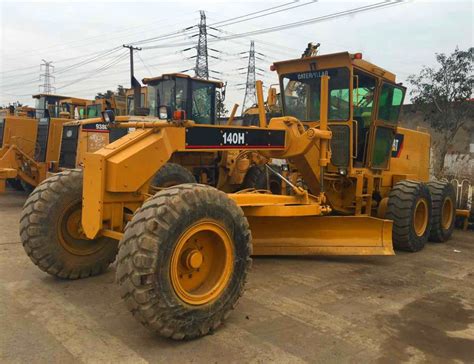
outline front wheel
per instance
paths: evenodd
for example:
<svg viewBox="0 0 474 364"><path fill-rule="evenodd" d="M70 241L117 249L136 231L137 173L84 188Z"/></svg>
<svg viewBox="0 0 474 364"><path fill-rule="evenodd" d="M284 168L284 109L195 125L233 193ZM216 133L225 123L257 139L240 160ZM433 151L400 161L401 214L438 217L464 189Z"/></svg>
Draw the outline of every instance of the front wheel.
<svg viewBox="0 0 474 364"><path fill-rule="evenodd" d="M87 239L82 231L81 219L82 207L82 170L68 170L59 173L41 182L28 198L23 208L20 221L20 235L23 246L30 259L42 270L57 277L71 279L83 278L101 273L114 261L117 251L117 241L109 238L102 237L92 240Z"/></svg>
<svg viewBox="0 0 474 364"><path fill-rule="evenodd" d="M205 335L216 329L224 320L235 306L243 291L251 261L251 239L248 222L240 208L222 192L212 187L198 184L183 184L159 192L145 203L136 213L126 229L119 249L117 271L117 277L122 297L135 318L147 327L161 335L175 339L190 339Z"/></svg>

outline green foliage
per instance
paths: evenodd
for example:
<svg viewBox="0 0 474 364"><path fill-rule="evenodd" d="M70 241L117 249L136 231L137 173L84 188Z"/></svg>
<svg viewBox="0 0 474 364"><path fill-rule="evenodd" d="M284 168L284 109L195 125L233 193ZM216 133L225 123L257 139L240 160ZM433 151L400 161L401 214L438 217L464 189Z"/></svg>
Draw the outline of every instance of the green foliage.
<svg viewBox="0 0 474 364"><path fill-rule="evenodd" d="M456 48L454 52L448 56L442 53L435 56L438 63L438 68L424 66L418 75L412 75L407 79L414 89L410 93L412 102L417 105L417 109L423 111L426 120L430 122L431 127L439 131L455 133L473 116L473 102L470 100L472 96L474 85L474 78L473 74L474 66L474 48L463 51Z"/></svg>
<svg viewBox="0 0 474 364"><path fill-rule="evenodd" d="M418 75L409 76L408 81L413 88L410 93L411 99L417 110L422 112L425 120L430 124L431 128L439 132L441 136L438 142L433 143L434 151L434 175L441 178L444 174L444 167L445 157L458 131L465 126L472 129L474 114L474 101L472 97L474 85L474 47L464 51L457 48L451 55L436 54L437 67L430 67L424 66Z"/></svg>
<svg viewBox="0 0 474 364"><path fill-rule="evenodd" d="M117 88L116 92L112 91L113 90L108 90L105 92L104 93L100 92L96 94L95 99L111 99L113 95L125 96L126 92L126 90L122 85L118 85Z"/></svg>

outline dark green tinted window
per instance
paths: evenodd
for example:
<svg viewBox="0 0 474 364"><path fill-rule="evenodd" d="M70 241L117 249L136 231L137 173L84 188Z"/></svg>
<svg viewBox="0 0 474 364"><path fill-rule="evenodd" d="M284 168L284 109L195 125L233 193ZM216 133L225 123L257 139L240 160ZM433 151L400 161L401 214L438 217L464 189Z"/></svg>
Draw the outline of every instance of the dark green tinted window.
<svg viewBox="0 0 474 364"><path fill-rule="evenodd" d="M377 127L375 136L375 140L374 147L372 155L372 168L378 168L382 169L387 168L389 159L391 155L391 152L394 135L394 131L392 129L383 127Z"/></svg>
<svg viewBox="0 0 474 364"><path fill-rule="evenodd" d="M387 122L395 125L398 121L400 110L404 97L404 89L385 83L383 85L380 97L378 112L378 119L383 120Z"/></svg>
<svg viewBox="0 0 474 364"><path fill-rule="evenodd" d="M100 116L101 106L99 105L92 105L87 107L87 118L94 118Z"/></svg>

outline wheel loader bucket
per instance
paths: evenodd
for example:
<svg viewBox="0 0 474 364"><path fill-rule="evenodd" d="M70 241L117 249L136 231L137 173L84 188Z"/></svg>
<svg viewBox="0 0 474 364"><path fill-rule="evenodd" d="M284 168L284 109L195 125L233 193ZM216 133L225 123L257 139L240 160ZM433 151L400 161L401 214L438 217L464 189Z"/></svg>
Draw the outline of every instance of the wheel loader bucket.
<svg viewBox="0 0 474 364"><path fill-rule="evenodd" d="M253 255L394 255L392 243L392 221L365 216L322 216L276 217L248 216L253 238Z"/></svg>

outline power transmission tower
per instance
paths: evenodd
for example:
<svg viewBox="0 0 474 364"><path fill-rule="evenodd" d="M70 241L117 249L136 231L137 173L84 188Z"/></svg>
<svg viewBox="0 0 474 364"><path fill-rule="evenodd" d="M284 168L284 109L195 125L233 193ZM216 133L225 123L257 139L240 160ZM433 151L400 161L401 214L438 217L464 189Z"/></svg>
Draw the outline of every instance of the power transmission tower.
<svg viewBox="0 0 474 364"><path fill-rule="evenodd" d="M200 13L200 24L198 25L199 31L199 36L198 40L196 61L195 72L195 77L203 79L209 79L208 57L207 38L207 34L206 17L205 12L201 10Z"/></svg>
<svg viewBox="0 0 474 364"><path fill-rule="evenodd" d="M255 58L255 54L254 41L251 41L250 45L249 58L247 72L247 78L245 92L244 100L242 106L242 115L248 104L250 106L256 104L256 89L255 85L256 81Z"/></svg>
<svg viewBox="0 0 474 364"><path fill-rule="evenodd" d="M135 114L138 111L141 106L141 83L135 78L134 73L134 59L133 55L134 51L135 50L139 51L143 49L138 47L134 47L131 45L123 45L124 48L128 48L130 52L130 71L131 83L131 87L134 91L133 106L133 112L131 113Z"/></svg>
<svg viewBox="0 0 474 364"><path fill-rule="evenodd" d="M40 81L43 81L43 85L39 85L39 92L41 93L50 94L56 91L56 88L52 86L52 82L55 78L52 74L54 71L54 66L52 66L53 61L47 61L43 59L42 60L43 63L40 66L40 72L42 72L40 75Z"/></svg>

